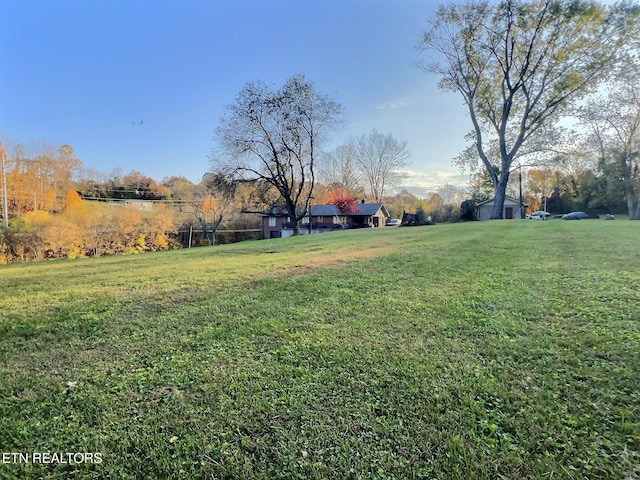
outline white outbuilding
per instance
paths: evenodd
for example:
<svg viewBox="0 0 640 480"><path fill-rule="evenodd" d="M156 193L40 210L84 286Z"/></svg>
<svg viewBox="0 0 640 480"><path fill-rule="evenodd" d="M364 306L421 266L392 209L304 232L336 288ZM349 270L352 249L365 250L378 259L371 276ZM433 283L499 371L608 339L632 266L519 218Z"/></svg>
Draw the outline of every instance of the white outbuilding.
<svg viewBox="0 0 640 480"><path fill-rule="evenodd" d="M523 202L521 209L521 204L519 200L509 197L505 197L503 208L502 217L504 219L519 219L523 218L521 212L526 211L527 204ZM476 205L476 218L479 220L489 220L496 200L492 198Z"/></svg>

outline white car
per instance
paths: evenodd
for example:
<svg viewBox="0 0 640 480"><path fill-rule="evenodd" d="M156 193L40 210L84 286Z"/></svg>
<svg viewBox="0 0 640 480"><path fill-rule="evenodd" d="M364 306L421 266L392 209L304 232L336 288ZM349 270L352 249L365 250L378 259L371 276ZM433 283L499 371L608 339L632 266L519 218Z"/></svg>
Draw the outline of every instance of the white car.
<svg viewBox="0 0 640 480"><path fill-rule="evenodd" d="M401 220L399 219L389 219L386 225L386 226L391 227L399 227L401 224Z"/></svg>
<svg viewBox="0 0 640 480"><path fill-rule="evenodd" d="M535 220L545 220L550 217L551 217L551 214L547 212L543 211L536 211L529 216L530 219Z"/></svg>

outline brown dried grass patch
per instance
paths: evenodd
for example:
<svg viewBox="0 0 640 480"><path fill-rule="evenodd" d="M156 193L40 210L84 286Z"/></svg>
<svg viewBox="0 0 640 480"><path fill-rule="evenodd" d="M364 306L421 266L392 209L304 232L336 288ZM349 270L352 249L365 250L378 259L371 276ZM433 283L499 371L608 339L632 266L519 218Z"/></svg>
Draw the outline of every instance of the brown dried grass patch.
<svg viewBox="0 0 640 480"><path fill-rule="evenodd" d="M319 269L344 265L359 260L368 259L388 254L394 250L388 246L375 247L359 250L355 250L346 248L329 252L324 251L318 256L318 252L309 251L299 255L292 259L290 255L283 257L283 262L275 266L272 260L264 266L266 268L255 278L262 278L276 275L281 276L294 276L311 274Z"/></svg>

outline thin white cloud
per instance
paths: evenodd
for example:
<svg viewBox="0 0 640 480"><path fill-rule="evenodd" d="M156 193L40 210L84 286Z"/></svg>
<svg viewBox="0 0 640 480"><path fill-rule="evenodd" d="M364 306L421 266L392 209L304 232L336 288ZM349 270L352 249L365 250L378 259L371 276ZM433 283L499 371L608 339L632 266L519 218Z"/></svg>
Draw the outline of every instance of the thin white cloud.
<svg viewBox="0 0 640 480"><path fill-rule="evenodd" d="M441 171L426 171L402 170L400 172L403 178L402 183L393 189L396 192L405 189L421 198L425 198L445 185L452 185L457 187L468 188L468 175L453 172Z"/></svg>
<svg viewBox="0 0 640 480"><path fill-rule="evenodd" d="M468 175L459 173L443 171L426 171L402 170L400 172L404 179L403 184L424 187L430 187L437 188L446 184L458 186L468 186Z"/></svg>
<svg viewBox="0 0 640 480"><path fill-rule="evenodd" d="M393 101L389 101L378 104L375 108L378 110L394 110L402 108L408 106L407 102L403 100L391 100Z"/></svg>

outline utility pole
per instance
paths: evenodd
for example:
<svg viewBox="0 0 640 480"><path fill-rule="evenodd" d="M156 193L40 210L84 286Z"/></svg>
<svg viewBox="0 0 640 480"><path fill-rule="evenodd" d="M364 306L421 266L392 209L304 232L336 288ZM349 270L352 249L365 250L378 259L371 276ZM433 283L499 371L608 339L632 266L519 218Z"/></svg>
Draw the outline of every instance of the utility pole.
<svg viewBox="0 0 640 480"><path fill-rule="evenodd" d="M4 235L6 236L8 233L8 217L7 194L7 188L5 166L5 151L3 146L0 142L0 151L1 163L2 179L3 199L2 203L3 223Z"/></svg>
<svg viewBox="0 0 640 480"><path fill-rule="evenodd" d="M521 163L518 167L519 169L519 193L520 199L519 197L520 205L520 219L524 219L525 217L525 212L523 200L522 181Z"/></svg>

